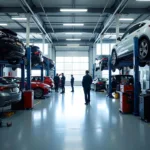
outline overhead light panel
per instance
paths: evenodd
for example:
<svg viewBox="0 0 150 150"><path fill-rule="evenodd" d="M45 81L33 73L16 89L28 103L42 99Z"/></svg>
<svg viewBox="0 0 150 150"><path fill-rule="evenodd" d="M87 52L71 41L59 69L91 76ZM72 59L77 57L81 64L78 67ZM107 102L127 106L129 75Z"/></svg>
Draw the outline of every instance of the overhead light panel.
<svg viewBox="0 0 150 150"><path fill-rule="evenodd" d="M150 2L150 0L135 0L137 1L146 2Z"/></svg>
<svg viewBox="0 0 150 150"><path fill-rule="evenodd" d="M12 17L12 20L27 20L27 18L16 17Z"/></svg>
<svg viewBox="0 0 150 150"><path fill-rule="evenodd" d="M131 18L121 18L118 20L123 21L133 21L135 19Z"/></svg>
<svg viewBox="0 0 150 150"><path fill-rule="evenodd" d="M9 24L4 23L0 23L0 26L7 26Z"/></svg>
<svg viewBox="0 0 150 150"><path fill-rule="evenodd" d="M61 12L87 12L89 10L87 9L60 9Z"/></svg>
<svg viewBox="0 0 150 150"><path fill-rule="evenodd" d="M64 34L71 35L81 35L83 33L77 32L68 32Z"/></svg>
<svg viewBox="0 0 150 150"><path fill-rule="evenodd" d="M67 44L67 46L72 47L77 47L81 45L77 44Z"/></svg>
<svg viewBox="0 0 150 150"><path fill-rule="evenodd" d="M80 23L67 23L63 24L63 26L84 26L84 24Z"/></svg>
<svg viewBox="0 0 150 150"><path fill-rule="evenodd" d="M80 41L82 39L65 39L68 41Z"/></svg>

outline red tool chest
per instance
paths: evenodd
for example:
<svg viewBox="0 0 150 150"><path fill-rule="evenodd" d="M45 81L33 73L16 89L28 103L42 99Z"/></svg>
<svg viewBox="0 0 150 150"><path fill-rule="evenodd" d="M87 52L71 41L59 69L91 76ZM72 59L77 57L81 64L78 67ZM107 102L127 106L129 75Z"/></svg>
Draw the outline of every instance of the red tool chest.
<svg viewBox="0 0 150 150"><path fill-rule="evenodd" d="M32 109L34 105L34 91L32 90L27 90L29 91L24 91L23 94L24 108L25 109Z"/></svg>

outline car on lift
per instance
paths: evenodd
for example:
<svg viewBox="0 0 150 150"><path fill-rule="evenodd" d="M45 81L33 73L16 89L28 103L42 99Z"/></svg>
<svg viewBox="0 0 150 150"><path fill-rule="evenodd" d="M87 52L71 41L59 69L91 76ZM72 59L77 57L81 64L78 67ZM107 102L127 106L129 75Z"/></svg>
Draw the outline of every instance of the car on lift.
<svg viewBox="0 0 150 150"><path fill-rule="evenodd" d="M127 57L131 57L130 56L133 58L134 41L134 37L138 37L139 41L138 46L139 44L138 54L139 52L139 59L143 61L144 60L146 60L150 58L150 20L147 20L140 22L136 24L131 27L125 32L121 38L119 37L117 38L118 42L119 43L116 43L112 50L111 57L111 62L113 70L114 72L119 61ZM139 65L142 67L146 65L146 63L141 61Z"/></svg>
<svg viewBox="0 0 150 150"><path fill-rule="evenodd" d="M30 45L31 51L31 61L32 67L34 67L38 65L42 65L43 63L43 57L42 52L41 52L39 47L38 46ZM27 55L27 54L26 53L26 55Z"/></svg>
<svg viewBox="0 0 150 150"><path fill-rule="evenodd" d="M31 82L31 89L34 90L34 97L38 99L39 98L41 98L48 95L51 91L51 90L50 86L44 83L38 82ZM20 88L21 82L21 78L17 77L4 77L7 81L13 83L17 83L19 86ZM27 88L27 82L25 78L25 82L24 85L25 83L25 88Z"/></svg>
<svg viewBox="0 0 150 150"><path fill-rule="evenodd" d="M6 29L0 29L0 50L1 54L0 56L0 60L6 60L11 64L18 64L20 60L24 57L25 53L25 47L22 41L18 38L16 33L10 30Z"/></svg>
<svg viewBox="0 0 150 150"><path fill-rule="evenodd" d="M44 76L44 83L47 84L52 88L54 88L54 82L52 78L48 76ZM41 82L41 76L32 76L31 78L32 82Z"/></svg>
<svg viewBox="0 0 150 150"><path fill-rule="evenodd" d="M100 70L101 71L105 70L103 69L108 69L108 55L102 55L97 57L95 62L96 64L96 71Z"/></svg>
<svg viewBox="0 0 150 150"><path fill-rule="evenodd" d="M92 88L95 92L96 91L106 90L106 83L108 79L106 78L95 78L92 83L91 86L91 90Z"/></svg>
<svg viewBox="0 0 150 150"><path fill-rule="evenodd" d="M8 81L1 77L0 78L0 107L4 107L9 105L13 103L19 102L21 99L22 95L19 89L17 84L8 82Z"/></svg>
<svg viewBox="0 0 150 150"><path fill-rule="evenodd" d="M51 59L47 58L49 62L49 67L50 71L52 69L54 69L55 62ZM47 65L47 64L45 60L44 61L43 63L46 69Z"/></svg>

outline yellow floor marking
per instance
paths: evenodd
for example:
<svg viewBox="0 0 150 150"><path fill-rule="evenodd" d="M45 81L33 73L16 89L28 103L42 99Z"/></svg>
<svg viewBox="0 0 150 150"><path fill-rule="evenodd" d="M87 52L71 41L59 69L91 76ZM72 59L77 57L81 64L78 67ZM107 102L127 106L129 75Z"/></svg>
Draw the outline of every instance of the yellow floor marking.
<svg viewBox="0 0 150 150"><path fill-rule="evenodd" d="M41 103L40 99L38 102L34 104L34 106L39 105L37 104Z"/></svg>

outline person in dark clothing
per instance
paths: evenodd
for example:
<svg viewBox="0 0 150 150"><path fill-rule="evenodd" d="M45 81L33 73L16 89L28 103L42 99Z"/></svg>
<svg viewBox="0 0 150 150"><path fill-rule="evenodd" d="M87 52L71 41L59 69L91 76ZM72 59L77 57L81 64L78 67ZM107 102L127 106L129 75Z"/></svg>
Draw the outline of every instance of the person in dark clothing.
<svg viewBox="0 0 150 150"><path fill-rule="evenodd" d="M60 79L58 74L56 74L56 76L54 78L55 90L55 92L58 92L59 85Z"/></svg>
<svg viewBox="0 0 150 150"><path fill-rule="evenodd" d="M70 92L74 92L74 78L72 74L71 77L71 83L72 91Z"/></svg>
<svg viewBox="0 0 150 150"><path fill-rule="evenodd" d="M61 84L62 90L61 94L65 93L65 78L64 73L62 73Z"/></svg>
<svg viewBox="0 0 150 150"><path fill-rule="evenodd" d="M90 91L92 82L92 78L89 74L89 71L87 69L86 73L87 74L83 77L82 84L84 90L85 100L85 105L88 105L90 102Z"/></svg>

